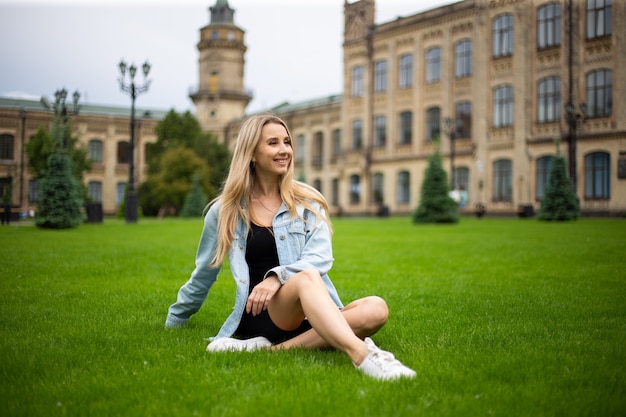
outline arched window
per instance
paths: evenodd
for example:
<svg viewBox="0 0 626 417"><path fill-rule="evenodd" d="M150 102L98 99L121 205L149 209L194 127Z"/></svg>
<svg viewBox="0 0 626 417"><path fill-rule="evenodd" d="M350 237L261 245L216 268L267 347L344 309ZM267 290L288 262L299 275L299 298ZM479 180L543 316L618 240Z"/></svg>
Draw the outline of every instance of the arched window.
<svg viewBox="0 0 626 417"><path fill-rule="evenodd" d="M543 79L539 80L538 85L537 108L537 119L539 123L553 122L561 120L561 85L559 77L548 77Z"/></svg>
<svg viewBox="0 0 626 417"><path fill-rule="evenodd" d="M430 141L439 139L440 131L440 107L432 107L426 110L426 141L430 142Z"/></svg>
<svg viewBox="0 0 626 417"><path fill-rule="evenodd" d="M538 48L541 49L560 45L561 23L561 5L558 3L552 3L543 5L538 8L537 19L537 36Z"/></svg>
<svg viewBox="0 0 626 417"><path fill-rule="evenodd" d="M455 76L458 78L467 77L472 75L472 40L465 39L458 42L455 47Z"/></svg>
<svg viewBox="0 0 626 417"><path fill-rule="evenodd" d="M600 69L589 72L586 77L587 85L587 113L588 117L609 117L612 113L612 71L607 69Z"/></svg>
<svg viewBox="0 0 626 417"><path fill-rule="evenodd" d="M493 177L493 201L498 202L512 202L512 161L507 159L501 159L494 162L493 167L494 172Z"/></svg>
<svg viewBox="0 0 626 417"><path fill-rule="evenodd" d="M493 57L495 58L505 56L513 55L513 14L505 14L496 17L493 21L492 43L493 49Z"/></svg>
<svg viewBox="0 0 626 417"><path fill-rule="evenodd" d="M383 115L375 117L375 124L374 147L384 147L386 143L387 127L386 120L386 116Z"/></svg>
<svg viewBox="0 0 626 417"><path fill-rule="evenodd" d="M372 193L375 203L384 203L384 175L381 173L375 173L372 178Z"/></svg>
<svg viewBox="0 0 626 417"><path fill-rule="evenodd" d="M505 85L494 88L493 96L494 94L493 103L493 126L496 128L508 127L513 125L513 104L514 106L513 89L511 85Z"/></svg>
<svg viewBox="0 0 626 417"><path fill-rule="evenodd" d="M441 78L441 47L432 47L426 51L426 83L432 83L439 82Z"/></svg>
<svg viewBox="0 0 626 417"><path fill-rule="evenodd" d="M595 199L606 200L610 199L610 155L605 152L594 152L585 156L585 199Z"/></svg>
<svg viewBox="0 0 626 417"><path fill-rule="evenodd" d="M130 160L130 151L129 142L124 141L120 141L117 145L117 163L120 164L128 164Z"/></svg>
<svg viewBox="0 0 626 417"><path fill-rule="evenodd" d="M406 204L410 203L410 173L407 171L400 171L397 175L397 185L396 183L397 191L397 204Z"/></svg>
<svg viewBox="0 0 626 417"><path fill-rule="evenodd" d="M323 164L323 133L320 131L316 132L314 136L313 151L312 165L317 168L321 168Z"/></svg>
<svg viewBox="0 0 626 417"><path fill-rule="evenodd" d="M355 174L354 174L350 176L350 204L351 204L355 205L360 203L361 188L360 183L360 179L359 175Z"/></svg>
<svg viewBox="0 0 626 417"><path fill-rule="evenodd" d="M551 156L545 156L537 159L536 170L536 200L541 201L545 196L549 182L549 178L551 170L553 157Z"/></svg>
<svg viewBox="0 0 626 417"><path fill-rule="evenodd" d="M101 140L97 139L90 139L88 147L88 152L89 158L92 162L99 163L103 163L103 144Z"/></svg>
<svg viewBox="0 0 626 417"><path fill-rule="evenodd" d="M400 57L399 64L399 88L408 88L412 86L413 82L413 54L405 54Z"/></svg>
<svg viewBox="0 0 626 417"><path fill-rule="evenodd" d="M102 202L102 183L98 181L90 181L88 184L88 194L91 201L94 202L98 203Z"/></svg>
<svg viewBox="0 0 626 417"><path fill-rule="evenodd" d="M0 160L14 160L14 136L10 134L0 134Z"/></svg>
<svg viewBox="0 0 626 417"><path fill-rule="evenodd" d="M375 62L374 87L374 92L385 92L387 89L387 60L380 60Z"/></svg>

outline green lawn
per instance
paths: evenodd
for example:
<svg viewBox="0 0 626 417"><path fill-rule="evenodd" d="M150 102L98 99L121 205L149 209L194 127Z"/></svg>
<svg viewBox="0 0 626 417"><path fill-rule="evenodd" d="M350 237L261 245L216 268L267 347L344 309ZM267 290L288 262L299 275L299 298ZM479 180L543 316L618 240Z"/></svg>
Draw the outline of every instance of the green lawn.
<svg viewBox="0 0 626 417"><path fill-rule="evenodd" d="M626 220L584 219L569 223L545 223L528 219L462 218L460 224L413 226L408 218L374 219L335 219L335 263L331 275L344 301L373 294L386 298L391 310L390 321L373 339L418 372L417 379L391 382L372 381L355 370L346 355L333 351L297 351L207 354L205 338L215 335L233 305L234 284L224 270L203 308L184 329L164 330L166 310L191 272L202 221L141 219L137 226L110 219L101 225L84 225L75 230L53 231L14 225L0 227L3 250L0 254L0 416L546 416L625 416L626 408Z"/></svg>

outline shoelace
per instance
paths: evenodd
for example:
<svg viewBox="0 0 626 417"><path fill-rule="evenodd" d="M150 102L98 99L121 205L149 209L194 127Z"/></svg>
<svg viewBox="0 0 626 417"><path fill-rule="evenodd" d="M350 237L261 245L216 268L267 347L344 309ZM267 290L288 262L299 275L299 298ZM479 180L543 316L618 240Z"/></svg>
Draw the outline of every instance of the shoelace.
<svg viewBox="0 0 626 417"><path fill-rule="evenodd" d="M399 361L396 360L394 355L391 353L380 349L376 349L376 350L372 352L373 356L380 358L380 361L382 365L387 366L395 366L399 364Z"/></svg>

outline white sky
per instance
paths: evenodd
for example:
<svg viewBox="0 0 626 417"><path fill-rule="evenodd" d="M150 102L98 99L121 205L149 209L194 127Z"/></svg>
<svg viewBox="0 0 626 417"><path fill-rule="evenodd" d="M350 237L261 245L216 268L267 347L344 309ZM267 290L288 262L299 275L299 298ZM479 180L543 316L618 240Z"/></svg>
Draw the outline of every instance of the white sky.
<svg viewBox="0 0 626 417"><path fill-rule="evenodd" d="M140 66L146 59L153 65L149 77L152 81L149 91L137 98L136 106L167 110L174 108L180 112L194 109L188 93L198 83L197 48L200 28L210 23L210 8L217 0L33 0L0 0L0 96L33 98L50 97L61 87L82 92L82 103L130 106L130 97L118 89L118 62L123 58ZM245 86L253 91L254 98L246 110L253 111L269 108L285 101L296 102L342 92L343 0L229 0L229 6L235 10L235 24L245 30L246 53ZM376 22L381 23L459 0L376 0Z"/></svg>

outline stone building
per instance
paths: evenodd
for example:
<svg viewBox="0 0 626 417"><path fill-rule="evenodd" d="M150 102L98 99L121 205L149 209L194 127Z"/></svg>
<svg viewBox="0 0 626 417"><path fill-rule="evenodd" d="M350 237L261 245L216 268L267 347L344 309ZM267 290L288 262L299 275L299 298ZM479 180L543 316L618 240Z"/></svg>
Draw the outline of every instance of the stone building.
<svg viewBox="0 0 626 417"><path fill-rule="evenodd" d="M343 91L333 96L313 98L305 102L286 103L267 110L285 118L293 134L297 177L321 190L336 211L346 214L375 214L384 206L393 214L409 214L417 205L428 156L439 148L452 185L465 197L463 210L471 212L480 204L491 214L528 214L538 209L545 191L552 159L558 150L567 157L583 214L622 214L626 212L626 76L626 48L620 46L626 36L626 27L616 24L626 17L626 2L612 0L466 0L387 22L375 24L375 0L344 1ZM245 61L244 31L234 24L234 11L225 0L218 0L211 10L211 23L200 30L198 88L190 93L200 124L232 146L252 93L243 88ZM10 155L5 144L20 142L20 108L13 106L10 118L0 101L0 134L3 139L0 166L19 166L17 146ZM109 140L122 141L124 136L111 126ZM105 208L115 207L114 192L108 191ZM107 180L107 190L116 189L115 181L124 182L122 176ZM81 131L81 139L87 142L92 135L87 125ZM109 168L106 162L102 172L115 172L124 166ZM93 174L92 182L103 174ZM124 125L123 117L114 123Z"/></svg>

